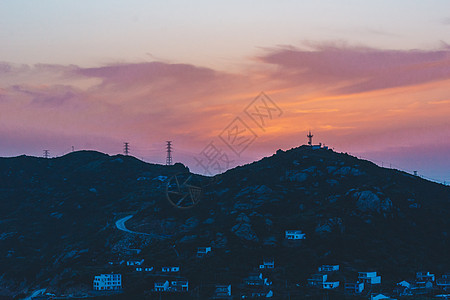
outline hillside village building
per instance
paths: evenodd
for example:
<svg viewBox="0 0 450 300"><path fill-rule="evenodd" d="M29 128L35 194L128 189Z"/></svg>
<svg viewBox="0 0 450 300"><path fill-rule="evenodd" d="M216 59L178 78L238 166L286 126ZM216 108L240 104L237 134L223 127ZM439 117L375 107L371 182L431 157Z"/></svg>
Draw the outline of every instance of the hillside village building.
<svg viewBox="0 0 450 300"><path fill-rule="evenodd" d="M120 290L122 287L122 279L121 274L102 274L94 277L93 286L94 290L98 291L115 290Z"/></svg>
<svg viewBox="0 0 450 300"><path fill-rule="evenodd" d="M399 286L400 286L404 287L408 289L411 287L411 283L410 283L406 281L402 281L396 284Z"/></svg>
<svg viewBox="0 0 450 300"><path fill-rule="evenodd" d="M267 286L272 284L273 283L269 282L268 278L264 278L262 273L259 274L259 275L255 273L256 274L251 274L246 278L244 279L244 283L248 286Z"/></svg>
<svg viewBox="0 0 450 300"><path fill-rule="evenodd" d="M159 292L188 292L188 287L189 285L187 280L177 280L169 282L167 279L166 281L162 282L155 282L154 285L154 291Z"/></svg>
<svg viewBox="0 0 450 300"><path fill-rule="evenodd" d="M211 247L199 247L197 250L197 257L200 258L204 257L205 256L212 251Z"/></svg>
<svg viewBox="0 0 450 300"><path fill-rule="evenodd" d="M306 238L306 234L304 233L300 230L286 230L285 233L285 238L288 240L301 240Z"/></svg>
<svg viewBox="0 0 450 300"><path fill-rule="evenodd" d="M323 265L318 268L319 273L320 272L332 272L339 271L339 265Z"/></svg>
<svg viewBox="0 0 450 300"><path fill-rule="evenodd" d="M345 292L353 294L361 294L364 289L364 283L362 282L357 282L355 283L346 283L345 286Z"/></svg>
<svg viewBox="0 0 450 300"><path fill-rule="evenodd" d="M136 271L139 272L149 272L153 271L153 267L136 267Z"/></svg>
<svg viewBox="0 0 450 300"><path fill-rule="evenodd" d="M392 300L396 300L394 299L393 299L385 295L381 294L376 294L378 295L371 295L371 298L369 299L374 300L387 300L391 299Z"/></svg>
<svg viewBox="0 0 450 300"><path fill-rule="evenodd" d="M272 259L268 260L263 260L263 263L260 265L259 266L260 269L274 269L274 260Z"/></svg>
<svg viewBox="0 0 450 300"><path fill-rule="evenodd" d="M442 275L441 278L437 279L436 284L437 287L444 290L450 290L450 274L444 274L446 275Z"/></svg>
<svg viewBox="0 0 450 300"><path fill-rule="evenodd" d="M175 273L180 271L180 267L176 266L165 266L161 268L161 271L164 273Z"/></svg>
<svg viewBox="0 0 450 300"><path fill-rule="evenodd" d="M377 276L377 272L358 272L359 275L358 278L360 281L364 282L365 285L368 285L381 284L381 276Z"/></svg>
<svg viewBox="0 0 450 300"><path fill-rule="evenodd" d="M145 259L140 259L142 260L133 260L127 261L127 266L141 266L143 264L144 260Z"/></svg>
<svg viewBox="0 0 450 300"><path fill-rule="evenodd" d="M323 289L333 289L339 287L339 281L330 282L326 281L328 282L324 282L322 286Z"/></svg>
<svg viewBox="0 0 450 300"><path fill-rule="evenodd" d="M308 284L308 285L319 288L324 289L333 289L339 287L339 281L335 281L331 282L332 281L327 281L329 275L325 274L321 273L322 274L313 274L311 278L307 280Z"/></svg>
<svg viewBox="0 0 450 300"><path fill-rule="evenodd" d="M307 280L308 284L308 285L318 287L322 287L324 282L328 281L327 280L328 275L324 274L313 274L311 278Z"/></svg>
<svg viewBox="0 0 450 300"><path fill-rule="evenodd" d="M434 282L435 280L435 275L430 273L431 272L417 272L416 275L416 280L418 281L425 282L429 281Z"/></svg>
<svg viewBox="0 0 450 300"><path fill-rule="evenodd" d="M216 285L215 288L214 295L213 293L212 299L232 299L232 294L231 285Z"/></svg>
<svg viewBox="0 0 450 300"><path fill-rule="evenodd" d="M163 292L168 291L169 285L169 281L166 280L165 282L155 282L154 285L154 290L158 292Z"/></svg>

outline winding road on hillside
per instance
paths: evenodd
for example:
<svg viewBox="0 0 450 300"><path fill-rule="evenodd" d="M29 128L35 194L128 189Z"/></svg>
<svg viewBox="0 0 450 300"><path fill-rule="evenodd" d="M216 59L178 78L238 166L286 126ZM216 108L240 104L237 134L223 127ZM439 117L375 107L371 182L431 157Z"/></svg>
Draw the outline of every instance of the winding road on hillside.
<svg viewBox="0 0 450 300"><path fill-rule="evenodd" d="M151 234L145 233L140 232L132 231L126 228L125 223L127 221L133 217L135 215L130 215L120 219L115 223L117 228L122 231L133 234L137 234L144 235L152 236Z"/></svg>
<svg viewBox="0 0 450 300"><path fill-rule="evenodd" d="M132 234L140 235L144 235L149 236L154 238L163 239L167 239L171 236L152 234L142 232L138 232L130 230L126 227L125 223L135 215L129 215L127 216L122 218L117 221L116 222L115 224L117 228L118 229L125 232Z"/></svg>

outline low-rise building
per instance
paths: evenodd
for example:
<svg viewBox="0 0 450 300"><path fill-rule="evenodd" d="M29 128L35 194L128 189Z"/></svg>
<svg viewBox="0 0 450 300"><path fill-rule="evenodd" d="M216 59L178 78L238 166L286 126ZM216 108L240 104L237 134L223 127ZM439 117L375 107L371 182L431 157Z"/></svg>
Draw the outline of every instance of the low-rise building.
<svg viewBox="0 0 450 300"><path fill-rule="evenodd" d="M212 251L212 248L210 247L198 247L197 252L197 256L198 258L202 258Z"/></svg>
<svg viewBox="0 0 450 300"><path fill-rule="evenodd" d="M262 273L259 274L255 273L254 274L250 274L247 278L244 279L244 283L248 286L267 286L273 284L267 279L269 278L264 278Z"/></svg>
<svg viewBox="0 0 450 300"><path fill-rule="evenodd" d="M430 273L431 272L417 272L416 275L416 280L421 282L425 282L429 281L434 282L435 280L435 275Z"/></svg>
<svg viewBox="0 0 450 300"><path fill-rule="evenodd" d="M168 291L169 287L169 281L165 280L167 281L161 282L155 282L154 285L154 291L160 292L164 292Z"/></svg>
<svg viewBox="0 0 450 300"><path fill-rule="evenodd" d="M326 281L328 282L324 282L322 288L325 289L334 289L338 287L339 287L339 283L341 282L337 281L331 282Z"/></svg>
<svg viewBox="0 0 450 300"><path fill-rule="evenodd" d="M261 269L274 269L274 260L272 259L266 259L268 260L263 260L263 263L258 267Z"/></svg>
<svg viewBox="0 0 450 300"><path fill-rule="evenodd" d="M413 295L417 295L426 294L430 292L430 291L433 287L433 283L430 281L417 281L413 284L412 284L409 290Z"/></svg>
<svg viewBox="0 0 450 300"><path fill-rule="evenodd" d="M156 282L154 284L154 291L159 292L177 292L175 293L182 292L188 292L188 287L189 285L187 280L175 280L170 282L168 280L164 281Z"/></svg>
<svg viewBox="0 0 450 300"><path fill-rule="evenodd" d="M411 288L411 283L408 283L410 282L403 280L405 281L402 281L396 284L399 286L400 286L404 287L408 289Z"/></svg>
<svg viewBox="0 0 450 300"><path fill-rule="evenodd" d="M140 266L144 263L144 259L140 259L142 260L131 260L127 261L127 266Z"/></svg>
<svg viewBox="0 0 450 300"><path fill-rule="evenodd" d="M169 291L176 292L188 292L188 287L189 285L187 280L177 280L175 281L171 281L169 289Z"/></svg>
<svg viewBox="0 0 450 300"><path fill-rule="evenodd" d="M383 294L378 294L376 295L371 295L371 298L369 299L374 300L387 300L391 299L392 300L396 300L392 298L390 298L390 297Z"/></svg>
<svg viewBox="0 0 450 300"><path fill-rule="evenodd" d="M334 272L339 271L339 265L323 265L318 268L319 273L320 272Z"/></svg>
<svg viewBox="0 0 450 300"><path fill-rule="evenodd" d="M286 230L285 233L285 239L290 240L301 240L306 238L306 234L304 233L300 230Z"/></svg>
<svg viewBox="0 0 450 300"><path fill-rule="evenodd" d="M359 272L358 275L359 273L358 279L363 282L364 282L365 286L369 285L380 284L381 284L381 276L379 276L378 277L377 272Z"/></svg>
<svg viewBox="0 0 450 300"><path fill-rule="evenodd" d="M180 271L180 267L176 266L165 266L161 268L161 271L165 273L175 273Z"/></svg>
<svg viewBox="0 0 450 300"><path fill-rule="evenodd" d="M232 294L231 285L217 285L216 284L215 289L213 296L210 298L215 299L232 299Z"/></svg>
<svg viewBox="0 0 450 300"><path fill-rule="evenodd" d="M121 274L102 274L94 277L93 284L93 286L94 290L98 291L109 290L120 290L122 287L122 279Z"/></svg>
<svg viewBox="0 0 450 300"><path fill-rule="evenodd" d="M316 287L323 287L323 283L327 281L327 274L313 274L311 278L307 280L308 284L308 285Z"/></svg>
<svg viewBox="0 0 450 300"><path fill-rule="evenodd" d="M446 290L450 290L450 274L445 274L440 277L442 278L437 279L436 282L436 286L441 289Z"/></svg>
<svg viewBox="0 0 450 300"><path fill-rule="evenodd" d="M364 283L362 282L357 282L355 283L346 283L345 286L345 292L353 294L361 294L364 289Z"/></svg>
<svg viewBox="0 0 450 300"><path fill-rule="evenodd" d="M121 265L126 261L122 260L112 260L107 262L109 263L107 264L112 265Z"/></svg>

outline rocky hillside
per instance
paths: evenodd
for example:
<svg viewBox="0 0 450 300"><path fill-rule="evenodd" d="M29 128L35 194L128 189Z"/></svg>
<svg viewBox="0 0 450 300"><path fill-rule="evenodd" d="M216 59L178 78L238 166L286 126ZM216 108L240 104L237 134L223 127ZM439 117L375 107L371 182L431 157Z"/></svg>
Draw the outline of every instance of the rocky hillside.
<svg viewBox="0 0 450 300"><path fill-rule="evenodd" d="M0 159L0 295L26 294L41 287L58 294L83 294L91 289L93 276L103 272L120 271L124 276L124 292L140 293L150 289L155 277L138 276L123 266L110 266L108 261L131 258L145 258L146 263L156 268L166 264L180 264L182 276L189 279L191 287L229 281L236 286L265 258L273 258L280 271L273 274L274 289L282 293L283 286L305 281L319 264L337 263L342 266L344 277L350 280L356 271L377 270L388 283L423 269L444 273L450 271L450 188L396 170L381 168L370 162L324 149L313 150L303 146L286 151L279 150L275 155L213 177L193 176L200 195L198 204L188 209L177 208L167 200L177 203L173 175L189 172L183 165L163 166L144 163L132 157L110 156L95 152L81 151L54 159L23 157ZM284 241L284 231L296 228L306 233L306 239L296 243ZM202 260L195 259L198 246L212 246L214 255ZM117 229L115 222L127 216L126 229L144 234L125 232ZM131 249L142 249L137 256Z"/></svg>

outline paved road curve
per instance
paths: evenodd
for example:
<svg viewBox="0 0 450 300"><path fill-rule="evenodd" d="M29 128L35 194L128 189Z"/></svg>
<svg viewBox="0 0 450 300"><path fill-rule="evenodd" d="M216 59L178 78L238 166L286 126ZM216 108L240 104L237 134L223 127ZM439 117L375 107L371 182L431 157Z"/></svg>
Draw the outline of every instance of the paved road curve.
<svg viewBox="0 0 450 300"><path fill-rule="evenodd" d="M115 223L117 228L122 231L133 234L148 235L150 236L151 234L139 232L132 231L126 228L125 223L127 221L133 217L133 215L130 215L120 219Z"/></svg>
<svg viewBox="0 0 450 300"><path fill-rule="evenodd" d="M135 215L129 215L125 217L120 219L115 223L117 228L122 231L132 234L143 235L149 236L153 238L162 239L169 239L172 237L167 235L163 235L151 234L142 232L138 232L127 229L125 223Z"/></svg>

